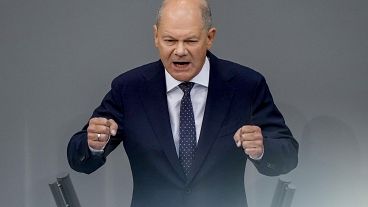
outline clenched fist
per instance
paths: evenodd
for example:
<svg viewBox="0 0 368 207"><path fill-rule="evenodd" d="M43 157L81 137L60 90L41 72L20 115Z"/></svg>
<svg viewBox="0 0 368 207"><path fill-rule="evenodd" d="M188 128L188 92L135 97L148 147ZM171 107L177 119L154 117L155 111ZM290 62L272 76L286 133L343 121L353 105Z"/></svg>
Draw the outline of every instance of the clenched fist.
<svg viewBox="0 0 368 207"><path fill-rule="evenodd" d="M262 132L260 127L251 125L245 125L238 129L234 136L234 140L235 140L237 147L242 147L244 151L250 158L255 159L260 159L262 156L264 152L263 137Z"/></svg>
<svg viewBox="0 0 368 207"><path fill-rule="evenodd" d="M116 122L112 119L100 118L92 118L91 120L90 118L88 129L87 127L88 146L96 150L102 150L105 146L109 140L111 135L115 136L117 132L118 126Z"/></svg>

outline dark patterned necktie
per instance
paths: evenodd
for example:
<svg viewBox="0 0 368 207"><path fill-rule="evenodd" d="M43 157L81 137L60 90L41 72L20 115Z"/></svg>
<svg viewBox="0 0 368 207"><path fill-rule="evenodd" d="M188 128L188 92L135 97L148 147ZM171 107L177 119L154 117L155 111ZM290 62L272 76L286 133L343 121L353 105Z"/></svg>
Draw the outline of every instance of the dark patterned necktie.
<svg viewBox="0 0 368 207"><path fill-rule="evenodd" d="M179 141L179 158L180 162L183 167L185 175L189 174L192 163L194 156L196 145L196 135L195 122L192 104L190 94L190 92L193 87L194 83L190 82L184 82L179 85L180 89L184 92L184 94L181 101L180 112L179 135L180 140Z"/></svg>

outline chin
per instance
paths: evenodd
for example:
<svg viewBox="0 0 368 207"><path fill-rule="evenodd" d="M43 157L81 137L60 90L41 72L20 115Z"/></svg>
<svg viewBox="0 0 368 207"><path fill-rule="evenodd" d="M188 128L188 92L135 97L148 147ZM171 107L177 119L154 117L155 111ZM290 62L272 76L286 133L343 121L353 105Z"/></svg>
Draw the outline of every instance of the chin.
<svg viewBox="0 0 368 207"><path fill-rule="evenodd" d="M172 68L171 69L169 72L170 75L175 79L179 81L189 81L195 76L189 72L191 71L189 70L184 70L186 71L180 70L176 70Z"/></svg>
<svg viewBox="0 0 368 207"><path fill-rule="evenodd" d="M189 75L183 74L176 74L172 76L173 78L179 81L189 81L193 78Z"/></svg>

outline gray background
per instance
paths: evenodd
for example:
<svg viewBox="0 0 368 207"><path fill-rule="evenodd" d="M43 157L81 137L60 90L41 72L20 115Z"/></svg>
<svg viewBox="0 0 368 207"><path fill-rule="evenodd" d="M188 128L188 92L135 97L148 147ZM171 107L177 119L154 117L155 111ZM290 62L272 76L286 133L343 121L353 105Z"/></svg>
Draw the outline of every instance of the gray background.
<svg viewBox="0 0 368 207"><path fill-rule="evenodd" d="M1 0L0 5L0 135L1 141L0 158L0 196L1 206L17 207L22 206L39 207L55 205L47 184L62 172L69 172L83 206L129 206L132 189L131 173L125 152L121 147L112 153L105 166L91 175L78 174L69 168L66 158L66 146L71 135L82 127L109 88L110 81L120 73L158 58L156 51L153 46L152 27L156 10L159 5L159 0L111 0L107 1L87 0ZM215 24L219 31L213 51L216 55L254 68L265 75L278 106L285 116L287 122L300 143L300 162L298 168L282 178L293 181L297 188L293 203L294 207L315 206L347 206L364 207L368 205L368 141L367 137L368 73L368 2L364 0L271 0L213 0L212 4ZM269 207L277 178L259 175L250 163L246 170L245 182L249 205L253 207Z"/></svg>

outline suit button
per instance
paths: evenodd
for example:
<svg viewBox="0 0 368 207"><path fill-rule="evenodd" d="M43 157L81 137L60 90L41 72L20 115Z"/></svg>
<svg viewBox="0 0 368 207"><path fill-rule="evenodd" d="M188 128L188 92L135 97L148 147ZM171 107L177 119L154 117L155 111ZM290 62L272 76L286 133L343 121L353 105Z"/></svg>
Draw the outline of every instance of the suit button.
<svg viewBox="0 0 368 207"><path fill-rule="evenodd" d="M190 194L192 192L191 188L187 188L186 190L185 188L185 192L188 194Z"/></svg>

